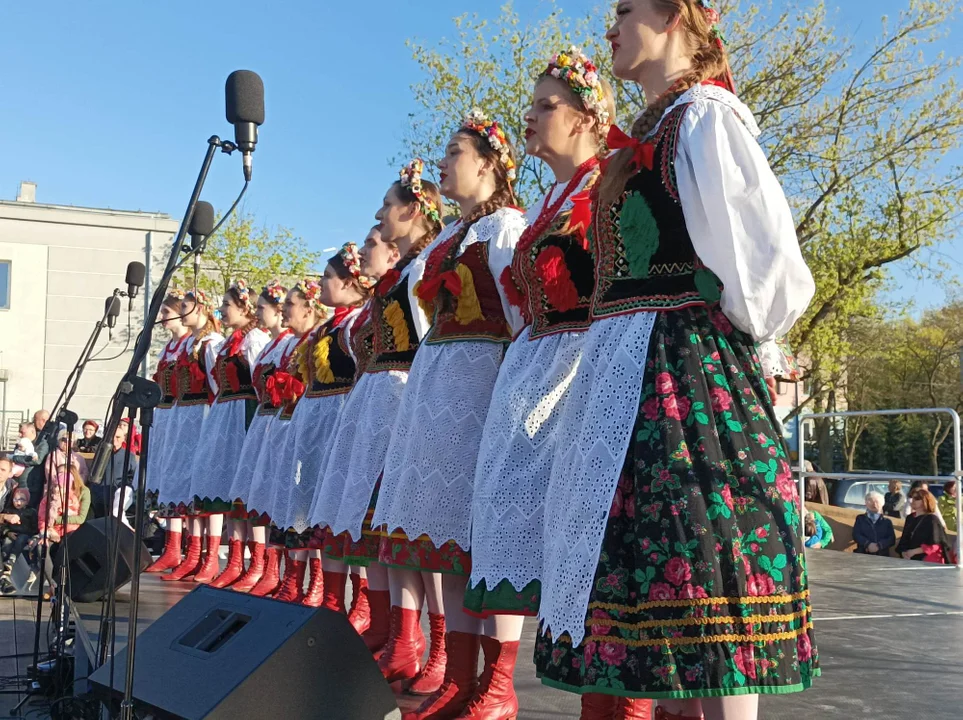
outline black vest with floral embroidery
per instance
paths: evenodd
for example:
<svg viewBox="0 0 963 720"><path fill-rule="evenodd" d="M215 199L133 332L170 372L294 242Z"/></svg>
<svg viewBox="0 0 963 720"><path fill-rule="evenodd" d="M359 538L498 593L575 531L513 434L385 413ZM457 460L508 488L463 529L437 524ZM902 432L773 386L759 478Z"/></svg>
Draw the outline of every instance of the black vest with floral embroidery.
<svg viewBox="0 0 963 720"><path fill-rule="evenodd" d="M721 297L721 281L698 259L688 232L676 185L675 164L679 133L688 104L682 104L667 114L652 141L655 147L653 170L643 168L627 181L624 193L615 204L604 207L598 202L594 203L591 237L595 258L596 283L591 312L592 320L640 311L674 310L690 306L715 304Z"/></svg>
<svg viewBox="0 0 963 720"><path fill-rule="evenodd" d="M373 327L373 356L365 371L370 373L390 371L409 371L420 343L414 321L409 292L409 283L410 273L407 273L383 295L376 293L371 302L371 323Z"/></svg>
<svg viewBox="0 0 963 720"><path fill-rule="evenodd" d="M311 355L310 362L312 381L306 392L307 398L317 398L348 393L353 386L356 367L345 341L344 323L322 335L310 348Z"/></svg>

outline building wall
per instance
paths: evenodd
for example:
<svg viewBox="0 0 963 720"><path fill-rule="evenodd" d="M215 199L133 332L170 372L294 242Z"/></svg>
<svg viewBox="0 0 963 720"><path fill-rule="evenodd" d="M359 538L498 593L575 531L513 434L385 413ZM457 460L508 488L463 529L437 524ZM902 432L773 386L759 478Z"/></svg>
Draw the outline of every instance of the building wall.
<svg viewBox="0 0 963 720"><path fill-rule="evenodd" d="M8 325L19 342L7 352L7 332L0 336L4 353L0 363L10 371L8 409L28 410L53 406L95 325L103 313L105 300L115 288L126 289L124 280L127 264L133 261L145 262L148 242L152 248L151 275L155 281L162 271L167 249L177 228L177 222L163 214L90 209L19 202L0 201L0 259L12 259L12 294L10 311L0 312L0 331ZM132 333L128 333L127 299L122 300L123 311L110 338L105 331L98 344L99 358L118 358L88 365L70 407L82 417L101 418L131 356L127 343L133 344L143 323L145 296L136 298L130 318Z"/></svg>

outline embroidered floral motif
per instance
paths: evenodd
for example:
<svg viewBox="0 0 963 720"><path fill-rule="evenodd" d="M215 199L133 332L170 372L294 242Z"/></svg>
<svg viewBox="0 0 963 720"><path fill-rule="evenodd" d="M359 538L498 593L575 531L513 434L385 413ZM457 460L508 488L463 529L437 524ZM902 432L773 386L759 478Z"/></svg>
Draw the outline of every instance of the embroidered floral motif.
<svg viewBox="0 0 963 720"><path fill-rule="evenodd" d="M476 292L472 273L463 263L457 263L455 271L460 281L461 286L457 301L457 306L455 312L455 318L458 323L466 325L478 320L482 320L483 316Z"/></svg>
<svg viewBox="0 0 963 720"><path fill-rule="evenodd" d="M564 312L575 308L579 302L579 294L566 264L564 254L560 248L552 246L544 249L539 255L535 264L536 273L542 282L545 295L553 306L559 310Z"/></svg>
<svg viewBox="0 0 963 720"><path fill-rule="evenodd" d="M644 197L636 192L632 192L625 198L620 215L620 230L624 245L624 251L632 277L642 279L649 276L651 259L659 247L659 230L650 208Z"/></svg>
<svg viewBox="0 0 963 720"><path fill-rule="evenodd" d="M394 300L384 309L383 316L385 321L391 329L394 341L395 349L400 352L406 352L410 347L410 338L404 313L398 301Z"/></svg>

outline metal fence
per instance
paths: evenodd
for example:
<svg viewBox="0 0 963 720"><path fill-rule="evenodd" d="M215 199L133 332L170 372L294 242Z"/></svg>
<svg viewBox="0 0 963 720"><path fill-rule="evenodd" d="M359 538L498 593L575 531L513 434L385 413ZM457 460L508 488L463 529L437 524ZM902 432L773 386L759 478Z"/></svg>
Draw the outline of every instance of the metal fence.
<svg viewBox="0 0 963 720"><path fill-rule="evenodd" d="M953 424L954 470L951 475L939 476L910 475L894 473L874 473L869 477L874 480L887 480L939 482L956 481L956 506L957 528L956 541L957 569L963 569L963 498L960 485L963 478L963 455L961 455L961 424L959 414L951 408L929 408L925 409L906 409L863 411L849 411L800 415L798 430L798 469L800 505L800 521L803 526L803 537L805 533L805 481L807 477L820 477L824 479L849 480L854 479L854 473L837 473L805 472L805 454L804 427L806 423L822 419L857 417L911 415L932 415L941 414L950 416Z"/></svg>

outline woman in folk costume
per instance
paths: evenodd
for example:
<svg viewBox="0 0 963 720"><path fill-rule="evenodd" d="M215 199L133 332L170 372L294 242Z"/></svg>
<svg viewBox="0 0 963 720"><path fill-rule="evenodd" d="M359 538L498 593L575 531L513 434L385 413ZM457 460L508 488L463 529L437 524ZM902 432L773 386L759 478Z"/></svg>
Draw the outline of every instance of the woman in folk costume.
<svg viewBox="0 0 963 720"><path fill-rule="evenodd" d="M171 451L170 440L177 422L174 405L177 395L175 379L176 363L191 334L189 329L183 325L180 316L180 306L184 295L181 291L171 290L163 301L160 312L160 325L172 335L160 354L153 379L160 386L162 399L155 411L149 446L147 480L152 490L148 493L156 500L165 481L167 454ZM155 573L172 569L181 563L182 517L167 517L166 522L165 545L162 555L145 571Z"/></svg>
<svg viewBox="0 0 963 720"><path fill-rule="evenodd" d="M175 363L174 382L177 392L174 419L170 424L171 430L164 470L165 478L160 490L159 500L162 512L170 516L188 518L188 534L187 553L171 573L162 577L164 581L192 580L202 563L203 518L192 512L191 482L194 458L204 421L210 410L210 404L217 393L216 360L224 338L219 331L219 325L207 296L203 291L196 289L185 294L180 306L180 314L183 323L192 333Z"/></svg>
<svg viewBox="0 0 963 720"><path fill-rule="evenodd" d="M589 323L589 304L595 284L588 244L589 194L599 175L599 159L605 150L605 138L616 109L610 86L599 77L597 67L575 46L555 54L535 84L531 107L526 114L526 153L545 161L556 177L547 195L528 211L528 225L500 281L512 303L520 309L526 326L508 348L498 375L479 450L472 511L472 574L465 600L466 611L482 617L537 614L541 572L545 496L555 455L565 445L567 428L560 423ZM591 717L592 702L606 706L605 718L651 717L651 702L624 700L618 709L619 698L591 694L583 696L583 717Z"/></svg>
<svg viewBox="0 0 963 720"><path fill-rule="evenodd" d="M326 484L326 470L329 454L334 447L332 441L318 466L314 497L307 518L314 529L310 543L312 549L321 550L322 575L324 588L322 606L337 612L345 612L345 590L348 567L344 562L346 543L351 544L346 532L335 536L329 529L337 515L343 490L343 474ZM370 251L382 244L380 231L376 226L369 231L362 248L357 251L357 266L350 260L351 269L342 269L337 261L330 268L345 282L357 272L359 287L369 285L368 298L358 313L344 324L338 339L338 347L348 352L339 362L350 363L353 368L348 389L349 397L356 381L362 376L373 351L373 334L370 327L371 302L370 291L384 273L392 268L387 246L383 254ZM368 601L368 589L366 569L356 566L352 570L352 607L348 619L359 634L365 633L371 626L371 611ZM334 429L336 435L343 416L339 410ZM387 604L381 614L385 616L383 624L387 626ZM385 262L376 262L377 258L383 258Z"/></svg>
<svg viewBox="0 0 963 720"><path fill-rule="evenodd" d="M735 96L716 14L705 0L620 0L610 32L615 75L641 84L649 103L628 137L613 129L608 144L616 149L594 191L590 232L597 274L589 327L563 421L577 429L573 440L557 454L545 507L545 556L535 660L543 683L566 690L661 700L656 717L753 720L758 713L758 695L801 691L818 675L795 485L755 344L784 334L805 310L815 286L800 253L789 206L754 136L759 132L750 111Z"/></svg>
<svg viewBox="0 0 963 720"><path fill-rule="evenodd" d="M221 309L221 321L229 333L216 356L215 369L218 390L210 411L203 424L192 468L191 494L193 498L193 513L205 517L207 544L205 561L194 577L195 582L208 584L219 575L219 551L225 515L233 510L232 484L246 434L257 408L257 399L253 383L253 370L257 357L270 340L268 334L257 327L256 298L243 280L239 280L224 294ZM230 542L231 555L227 566L235 567L244 554L239 541Z"/></svg>
<svg viewBox="0 0 963 720"><path fill-rule="evenodd" d="M273 472L263 506L252 508L272 521L272 549L284 551L283 529L273 522L280 508L278 501L285 479L292 476L295 463L295 429L292 419L310 381L309 348L329 317L329 311L321 301L321 284L315 279L305 278L289 291L282 310L284 323L299 339L287 361L287 375L275 372L274 381L286 387L283 393L285 399L270 429L269 447L258 458L254 471L259 475ZM272 597L287 602L300 603L304 598L304 583L307 567L307 549L298 549L287 552L283 576ZM266 572L261 583L252 590L252 594L259 594L275 579Z"/></svg>
<svg viewBox="0 0 963 720"><path fill-rule="evenodd" d="M510 143L498 124L476 110L472 112L450 139L440 165L441 193L461 206L461 220L450 226L426 253L424 277L413 288L419 304L433 321L419 348L402 399L385 465L385 471L373 524L387 529L379 559L405 590L411 587L407 579L421 572L441 572L447 635L433 627L432 644L447 647L447 671L441 678L443 684L412 717L454 716L463 711L466 718L509 718L518 714L512 679L522 618L495 618L487 625L461 611L470 567L469 555L472 494L478 448L492 391L505 348L521 321L496 280L508 265L526 222L512 191L515 163ZM421 606L410 606L393 597L394 639L378 664L388 679L409 676L420 660L413 638L417 638ZM461 675L467 673L475 678L480 645L485 647L486 671L474 694Z"/></svg>
<svg viewBox="0 0 963 720"><path fill-rule="evenodd" d="M344 535L342 566L366 567L371 615L370 627L362 637L377 658L385 648L390 634L390 596L387 571L377 563L381 534L372 529L371 519L377 499L388 445L395 426L400 401L419 342L429 322L410 292L424 271L423 249L431 245L441 231L441 198L435 185L421 179L422 162L417 159L402 170L400 180L391 185L377 216L379 232L368 236L362 251L362 272L369 277L380 277L370 304L370 321L356 332L354 344L360 375L341 412L337 434L327 463L318 517L329 526L333 541ZM443 616L439 588L430 580L430 612ZM336 569L336 553L326 551L325 566ZM426 643L419 629L415 642L422 652ZM423 602L424 582L417 602Z"/></svg>
<svg viewBox="0 0 963 720"><path fill-rule="evenodd" d="M229 528L230 536L230 551L226 568L209 584L217 588L230 587L235 591L248 592L257 584L264 572L267 529L264 525L254 525L248 520L246 503L252 484L253 469L259 452L267 438L269 425L278 408L267 391L267 386L292 335L290 331L282 328L281 306L288 291L279 282L274 281L263 288L257 298L255 314L258 326L266 332L269 340L256 358L251 375L253 388L259 402L245 436L237 462L237 467L227 496L234 499ZM245 539L249 539L250 563L246 571L243 566L243 549Z"/></svg>
<svg viewBox="0 0 963 720"><path fill-rule="evenodd" d="M326 589L321 563L321 532L309 531L309 514L324 463L327 458L340 410L354 382L355 363L348 349L346 329L357 316L370 295L374 282L361 273L361 262L357 245L349 242L329 260L322 277L319 301L326 307L336 308L332 319L318 330L305 347L308 370L305 392L293 415L290 443L294 452L294 465L280 481L273 507L272 520L277 528L284 531L286 547L291 548L310 548L310 584L302 604L317 608L328 598L333 610L344 611L345 578L328 577L331 587Z"/></svg>

